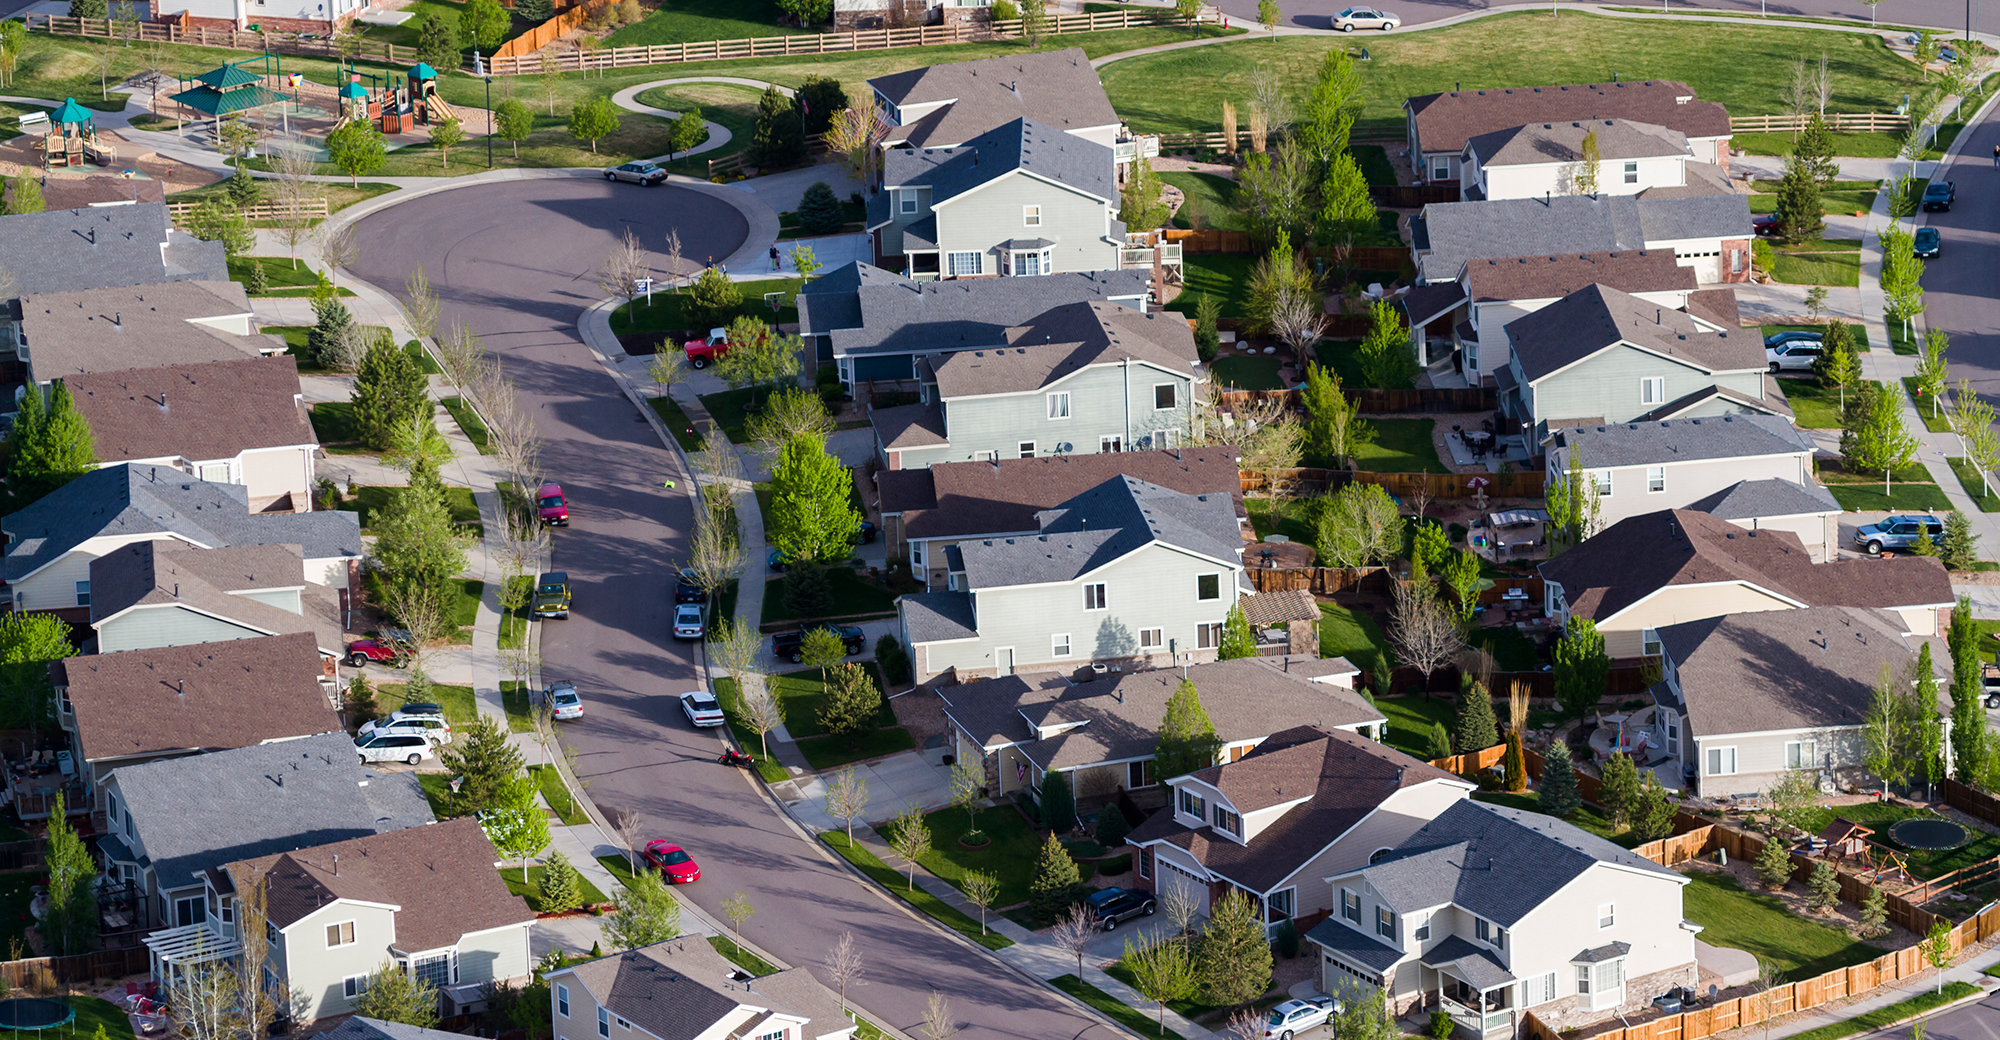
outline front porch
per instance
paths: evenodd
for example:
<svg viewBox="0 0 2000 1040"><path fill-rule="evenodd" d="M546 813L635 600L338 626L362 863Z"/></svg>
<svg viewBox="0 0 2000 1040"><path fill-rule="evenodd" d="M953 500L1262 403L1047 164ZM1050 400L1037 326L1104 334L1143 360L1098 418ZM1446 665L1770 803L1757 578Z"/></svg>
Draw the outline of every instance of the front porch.
<svg viewBox="0 0 2000 1040"><path fill-rule="evenodd" d="M1506 1040L1514 1035L1514 989L1517 979L1489 952L1458 936L1451 936L1420 959L1420 980L1427 995L1435 999L1437 1007L1447 1013L1457 1028L1479 1040Z"/></svg>

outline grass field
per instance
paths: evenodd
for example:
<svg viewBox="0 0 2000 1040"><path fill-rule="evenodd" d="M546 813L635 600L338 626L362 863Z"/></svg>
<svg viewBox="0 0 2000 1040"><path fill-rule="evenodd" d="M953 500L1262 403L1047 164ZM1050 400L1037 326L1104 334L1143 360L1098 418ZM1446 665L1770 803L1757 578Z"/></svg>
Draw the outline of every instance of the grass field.
<svg viewBox="0 0 2000 1040"><path fill-rule="evenodd" d="M565 786L558 770L555 766L539 765L529 767L529 772L534 778L543 799L564 825L577 826L588 824L591 820Z"/></svg>
<svg viewBox="0 0 2000 1040"><path fill-rule="evenodd" d="M1565 819L1579 828L1626 848L1631 848L1642 843L1626 828L1614 830L1610 822L1596 809L1586 805ZM1513 793L1493 791L1476 793L1472 796L1475 800L1531 812L1540 812L1539 795L1536 791Z"/></svg>
<svg viewBox="0 0 2000 1040"><path fill-rule="evenodd" d="M443 707L447 718L455 728L462 728L477 720L478 715L472 687L446 684L433 684L426 699ZM407 703L407 685L402 683L387 683L375 685L375 699L378 712L381 717L387 716Z"/></svg>
<svg viewBox="0 0 2000 1040"><path fill-rule="evenodd" d="M134 1036L130 1017L119 1007L99 997L75 996L68 999L75 1016L72 1024L61 1031L69 1036L94 1036L100 1029L112 1040L128 1040Z"/></svg>
<svg viewBox="0 0 2000 1040"><path fill-rule="evenodd" d="M642 297L627 305L621 305L612 312L609 320L615 333L652 332L687 329L687 320L681 307L686 298L681 293L656 291L650 303ZM805 282L796 278L753 281L734 281L743 296L741 313L752 314L768 322L789 323L798 321L795 303L796 292ZM779 310L774 314L763 302L763 294L774 292L783 294ZM704 258L684 257L689 262L701 262Z"/></svg>
<svg viewBox="0 0 2000 1040"><path fill-rule="evenodd" d="M491 445L489 432L480 417L462 397L453 396L440 400L441 404L480 454L493 454L495 450Z"/></svg>
<svg viewBox="0 0 2000 1040"><path fill-rule="evenodd" d="M1384 663L1393 664L1395 656L1385 636L1371 615L1327 603L1321 604L1322 618L1320 625L1320 652L1322 657L1344 657L1351 663L1365 669L1376 670Z"/></svg>
<svg viewBox="0 0 2000 1040"><path fill-rule="evenodd" d="M1821 191L1822 207L1825 213L1845 215L1859 211L1865 213L1871 209L1880 182L1871 181L1848 182L1837 181ZM1752 193L1748 198L1752 214L1775 213L1777 206L1777 194ZM1746 134L1737 137L1786 137L1789 135L1772 135ZM1837 155L1850 156L1857 153L1835 151ZM1875 135L1852 135L1870 137Z"/></svg>
<svg viewBox="0 0 2000 1040"><path fill-rule="evenodd" d="M1951 428L1947 412L1933 407L1933 402L1926 398L1922 392L1918 380L1913 377L1903 377L1902 383L1927 431L1934 433L1950 432Z"/></svg>
<svg viewBox="0 0 2000 1040"><path fill-rule="evenodd" d="M827 569L831 590L833 617L876 614L892 614L895 610L895 593L883 586L871 582L849 567L840 566ZM783 602L784 578L771 578L767 580L761 624L773 624L787 620L788 611ZM762 566L763 560L752 560L752 566Z"/></svg>
<svg viewBox="0 0 2000 1040"><path fill-rule="evenodd" d="M966 874L975 871L987 871L996 877L998 890L992 906L992 913L1027 901L1043 837L1010 803L984 809L978 815L978 829L990 839L989 844L975 849L962 846L958 840L970 832L967 813L957 808L939 809L924 817L932 835L931 850L918 858L919 864L926 870L957 887ZM1095 872L1092 864L1078 864L1083 880L1088 881ZM885 843L892 840L892 833L886 824L875 829Z"/></svg>
<svg viewBox="0 0 2000 1040"><path fill-rule="evenodd" d="M1950 503L1944 492L1934 483L1919 483L1895 482L1886 496L1880 481L1864 484L1832 484L1827 488L1845 511L1881 511L1912 510L1917 511L1950 510Z"/></svg>
<svg viewBox="0 0 2000 1040"><path fill-rule="evenodd" d="M799 749L813 768L822 771L852 762L912 749L915 745L908 731L896 726L893 712L885 699L876 720L877 729L853 739L828 735L817 719L825 693L822 673L817 669L807 669L767 679L784 707L787 731L798 741ZM736 688L734 679L716 679L717 693L725 707L736 703ZM744 746L756 754L759 743L752 733ZM863 664L879 684L880 679L874 668Z"/></svg>
<svg viewBox="0 0 2000 1040"><path fill-rule="evenodd" d="M1205 295L1216 299L1220 305L1219 318L1240 318L1244 316L1247 297L1244 291L1253 265L1253 257L1246 254L1223 254L1209 253L1185 255L1183 268L1186 290L1166 306L1167 310L1193 316L1197 294Z"/></svg>
<svg viewBox="0 0 2000 1040"><path fill-rule="evenodd" d="M610 35L606 45L613 47L653 45L700 41L764 37L816 31L823 27L802 28L777 24L782 13L775 0L664 0L660 7L639 21L621 28Z"/></svg>
<svg viewBox="0 0 2000 1040"><path fill-rule="evenodd" d="M1877 832L1871 840L1897 848L1904 857L1912 874L1918 878L1934 878L2000 856L2000 835L1969 827L1970 840L1957 848L1932 852L1904 849L1894 841L1888 831L1895 823L1912 818L1936 818L1935 814L1906 806L1881 803L1869 803L1815 811L1810 822L1817 824L1812 830L1822 829L1836 817L1863 824Z"/></svg>
<svg viewBox="0 0 2000 1040"><path fill-rule="evenodd" d="M731 139L720 148L663 164L668 171L706 177L709 162L738 154L749 146L754 128L754 117L761 92L754 88L735 84L696 83L649 89L636 96L639 103L679 113L692 107L699 108L704 119L719 124L731 133Z"/></svg>
<svg viewBox="0 0 2000 1040"><path fill-rule="evenodd" d="M946 926L991 950L1001 950L1013 945L1013 941L991 930L983 930L976 919L966 915L920 888L911 887L904 872L890 867L866 848L857 843L851 844L843 832L827 832L819 835L820 840L885 889Z"/></svg>
<svg viewBox="0 0 2000 1040"><path fill-rule="evenodd" d="M1838 429L1842 427L1840 412L1841 393L1838 388L1822 387L1814 377L1782 379L1779 384L1794 413L1797 425L1806 429Z"/></svg>
<svg viewBox="0 0 2000 1040"><path fill-rule="evenodd" d="M1430 732L1434 723L1442 723L1449 732L1457 712L1455 701L1449 698L1429 698L1405 695L1375 698L1375 704L1387 719L1387 732L1382 742L1419 760L1430 760Z"/></svg>
<svg viewBox="0 0 2000 1040"><path fill-rule="evenodd" d="M1316 537L1314 527L1309 518L1307 502L1289 498L1279 499L1252 496L1245 499L1253 529L1259 540L1273 533L1284 535L1302 543L1311 544Z"/></svg>
<svg viewBox="0 0 2000 1040"><path fill-rule="evenodd" d="M392 487L371 485L352 488L354 493L343 501L341 508L356 510L359 514L359 521L364 533L372 533L371 521L375 513L388 505L391 494L399 489ZM454 523L463 531L470 531L477 537L483 537L483 526L480 522L478 510L468 487L446 487L445 492L447 509Z"/></svg>
<svg viewBox="0 0 2000 1040"><path fill-rule="evenodd" d="M267 279L267 291L260 294L249 294L255 297L305 297L317 283L318 274L303 257L294 268L292 259L285 257L258 257L234 256L227 259L230 280L246 283L252 266L259 266L264 269ZM339 287L336 291L340 297L354 297L355 293L350 289ZM174 201L183 201L177 196Z"/></svg>
<svg viewBox="0 0 2000 1040"><path fill-rule="evenodd" d="M1683 888L1685 918L1704 927L1703 939L1712 945L1744 950L1768 962L1788 980L1806 979L1837 968L1864 963L1884 953L1881 948L1854 940L1841 930L1794 914L1776 897L1744 890L1732 875L1704 872L1688 872L1689 884Z"/></svg>
<svg viewBox="0 0 2000 1040"><path fill-rule="evenodd" d="M1399 419L1372 419L1368 421L1374 432L1373 441L1353 449L1353 468L1378 472L1416 473L1450 473L1439 459L1432 438L1435 419Z"/></svg>
<svg viewBox="0 0 2000 1040"><path fill-rule="evenodd" d="M1161 1040L1183 1040L1177 1032L1165 1029L1157 1015L1149 1015L1120 1001L1115 997L1070 973L1050 980L1049 984L1114 1020L1129 1030L1141 1036Z"/></svg>
<svg viewBox="0 0 2000 1040"><path fill-rule="evenodd" d="M1219 357L1212 363L1211 370L1217 385L1244 390L1275 390L1284 388L1279 374L1282 362L1276 357L1234 355Z"/></svg>
<svg viewBox="0 0 2000 1040"><path fill-rule="evenodd" d="M1235 204L1236 182L1215 174L1175 171L1158 174L1162 181L1182 189L1187 200L1176 215L1172 226L1179 228L1201 228L1213 230L1247 230L1247 220Z"/></svg>
<svg viewBox="0 0 2000 1040"><path fill-rule="evenodd" d="M1770 273L1775 281L1788 284L1856 287L1859 283L1860 261L1859 242L1854 242L1852 248L1815 248L1818 243L1809 242L1779 250L1774 255ZM1834 246L1847 240L1829 240L1824 246Z"/></svg>
<svg viewBox="0 0 2000 1040"><path fill-rule="evenodd" d="M543 911L540 899L540 883L545 867L537 865L528 866L524 880L522 869L518 862L510 867L504 866L500 867L500 874L510 893L523 898L538 913ZM607 896L586 877L579 876L579 892L583 906L595 906L608 902Z"/></svg>
<svg viewBox="0 0 2000 1040"><path fill-rule="evenodd" d="M1967 495L1977 504L1982 512L2000 512L2000 492L1989 487L1976 467L1970 460L1963 457L1948 457L1947 461Z"/></svg>

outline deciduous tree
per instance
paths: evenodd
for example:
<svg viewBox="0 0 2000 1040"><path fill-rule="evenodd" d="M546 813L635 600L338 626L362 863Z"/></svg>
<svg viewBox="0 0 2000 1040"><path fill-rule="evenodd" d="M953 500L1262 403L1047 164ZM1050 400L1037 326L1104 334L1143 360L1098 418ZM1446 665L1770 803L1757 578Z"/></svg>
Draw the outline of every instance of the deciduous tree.
<svg viewBox="0 0 2000 1040"><path fill-rule="evenodd" d="M1598 632L1594 621L1573 612L1564 626L1563 634L1554 650L1555 698L1565 710L1580 719L1589 714L1604 694L1611 664L1602 634Z"/></svg>
<svg viewBox="0 0 2000 1040"><path fill-rule="evenodd" d="M1377 301L1370 305L1371 329L1357 351L1365 379L1372 386L1385 389L1408 389L1421 372L1399 307L1384 301Z"/></svg>
<svg viewBox="0 0 2000 1040"><path fill-rule="evenodd" d="M1211 720L1203 707L1199 691L1191 679L1184 678L1166 703L1159 733L1154 765L1156 777L1166 780L1213 765L1222 743Z"/></svg>
<svg viewBox="0 0 2000 1040"><path fill-rule="evenodd" d="M1976 783L1984 775L1986 761L1991 752L1982 699L1984 688L1984 665L1979 652L1980 629L1973 616L1969 597L1960 596L1954 608L1948 632L1947 644L1951 654L1953 670L1950 690L1953 704L1951 737L1955 777L1964 783Z"/></svg>
<svg viewBox="0 0 2000 1040"><path fill-rule="evenodd" d="M1163 226L1168 218L1168 207L1162 195L1162 184L1147 158L1140 156L1130 165L1121 194L1120 219L1131 232L1151 231Z"/></svg>
<svg viewBox="0 0 2000 1040"><path fill-rule="evenodd" d="M614 949L631 950L669 940L681 934L681 908L656 870L645 869L637 872L623 890L613 895L614 910L603 919L603 941Z"/></svg>
<svg viewBox="0 0 2000 1040"><path fill-rule="evenodd" d="M99 871L88 850L67 820L64 795L59 791L51 807L44 852L48 872L47 907L41 920L41 933L55 955L64 956L86 952L97 937L99 925L97 898L94 886Z"/></svg>
<svg viewBox="0 0 2000 1040"><path fill-rule="evenodd" d="M850 846L852 841L853 821L865 812L869 797L867 781L850 766L839 771L828 786L825 802L829 815L844 822Z"/></svg>
<svg viewBox="0 0 2000 1040"><path fill-rule="evenodd" d="M1136 990L1159 1005L1159 1029L1161 1037L1165 1035L1164 1016L1167 1004L1186 999L1196 991L1198 975L1187 943L1177 938L1160 939L1137 947L1129 937L1125 942L1124 953L1120 963L1132 974Z"/></svg>
<svg viewBox="0 0 2000 1040"><path fill-rule="evenodd" d="M1599 181L1602 153L1597 133L1594 129L1585 133L1581 143L1580 158L1573 176L1574 194L1595 196L1599 190Z"/></svg>
<svg viewBox="0 0 2000 1040"><path fill-rule="evenodd" d="M436 988L428 982L399 967L394 960L387 960L369 977L367 987L353 1002L352 1008L355 1015L424 1028L434 1027L438 1019L439 997Z"/></svg>
<svg viewBox="0 0 2000 1040"><path fill-rule="evenodd" d="M798 436L785 444L771 467L774 494L770 510L770 543L794 561L837 561L847 558L861 519L852 506L852 476L826 449L822 440Z"/></svg>
<svg viewBox="0 0 2000 1040"><path fill-rule="evenodd" d="M386 141L374 123L367 120L350 120L327 135L326 144L330 161L338 170L351 176L351 186L358 187L358 176L374 173L386 163Z"/></svg>
<svg viewBox="0 0 2000 1040"><path fill-rule="evenodd" d="M510 143L514 159L518 159L519 144L530 137L534 130L534 118L526 104L516 98L506 98L495 109L496 136Z"/></svg>
<svg viewBox="0 0 2000 1040"><path fill-rule="evenodd" d="M1464 636L1453 613L1439 602L1434 581L1425 575L1415 580L1396 582L1389 638L1401 662L1422 672L1427 682L1430 674L1450 663L1465 647Z"/></svg>
<svg viewBox="0 0 2000 1040"><path fill-rule="evenodd" d="M1879 384L1871 384L1866 389L1857 407L1850 415L1850 427L1843 433L1841 448L1850 466L1865 470L1880 470L1884 476L1884 496L1889 494L1895 471L1914 462L1921 443L1907 428L1900 395Z"/></svg>
<svg viewBox="0 0 2000 1040"><path fill-rule="evenodd" d="M1240 604L1231 607L1225 617L1221 642L1218 651L1218 660L1226 660L1257 656L1258 652L1255 636Z"/></svg>
<svg viewBox="0 0 2000 1040"><path fill-rule="evenodd" d="M1347 148L1350 133L1363 104L1361 76L1355 62L1343 46L1328 49L1317 72L1313 87L1304 102L1298 136L1303 150L1313 163L1315 171L1322 175Z"/></svg>
<svg viewBox="0 0 2000 1040"><path fill-rule="evenodd" d="M1316 525L1315 546L1321 560L1330 566L1358 568L1392 559L1401 552L1402 524L1400 513L1387 491L1379 485L1352 483L1337 491L1322 512Z"/></svg>
<svg viewBox="0 0 2000 1040"><path fill-rule="evenodd" d="M919 859L931 850L932 834L920 810L913 807L898 815L890 827L890 848L898 856L905 860L907 868L906 890L914 890L914 871Z"/></svg>
<svg viewBox="0 0 2000 1040"><path fill-rule="evenodd" d="M598 95L579 101L573 106L569 121L569 129L573 137L580 141L589 141L593 152L596 153L598 140L615 132L621 127L621 121L618 108L609 98Z"/></svg>

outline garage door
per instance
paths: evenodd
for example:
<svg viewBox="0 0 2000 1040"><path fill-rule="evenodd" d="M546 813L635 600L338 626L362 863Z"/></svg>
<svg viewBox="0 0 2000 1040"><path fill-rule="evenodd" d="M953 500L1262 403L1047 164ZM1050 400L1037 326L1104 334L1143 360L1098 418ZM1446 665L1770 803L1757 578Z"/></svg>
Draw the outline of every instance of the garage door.
<svg viewBox="0 0 2000 1040"><path fill-rule="evenodd" d="M1159 891L1163 893L1173 887L1179 887L1193 895L1199 915L1206 916L1209 910L1209 894L1208 883L1186 870L1160 857L1154 857L1160 871L1158 881Z"/></svg>

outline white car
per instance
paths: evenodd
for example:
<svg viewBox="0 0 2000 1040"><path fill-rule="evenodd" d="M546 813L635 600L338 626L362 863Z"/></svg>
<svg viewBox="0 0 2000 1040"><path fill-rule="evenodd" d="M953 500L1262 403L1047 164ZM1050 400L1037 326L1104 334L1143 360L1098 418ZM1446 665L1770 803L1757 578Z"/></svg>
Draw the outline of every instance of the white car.
<svg viewBox="0 0 2000 1040"><path fill-rule="evenodd" d="M725 716L714 696L705 691L690 691L679 695L680 705L692 725L699 728L707 728L721 726L725 721Z"/></svg>
<svg viewBox="0 0 2000 1040"><path fill-rule="evenodd" d="M388 718L364 723L358 731L359 736L384 735L420 735L435 744L449 744L453 738L451 727L441 707L434 704L408 704L392 713Z"/></svg>
<svg viewBox="0 0 2000 1040"><path fill-rule="evenodd" d="M1357 29L1376 29L1387 31L1399 27L1401 23L1400 17L1392 13L1377 9L1361 7L1349 7L1332 17L1332 27L1344 32L1351 32Z"/></svg>
<svg viewBox="0 0 2000 1040"><path fill-rule="evenodd" d="M1822 340L1800 340L1787 342L1766 348L1767 363L1771 372L1788 371L1810 371L1822 353Z"/></svg>
<svg viewBox="0 0 2000 1040"><path fill-rule="evenodd" d="M583 718L583 709L580 697L571 681L565 680L555 680L545 692L551 706L553 718L559 720L570 720Z"/></svg>
<svg viewBox="0 0 2000 1040"><path fill-rule="evenodd" d="M1295 1034L1324 1025L1343 1010L1341 1002L1325 995L1319 995L1306 999L1291 999L1277 1005L1267 1014L1263 1037L1293 1040Z"/></svg>
<svg viewBox="0 0 2000 1040"><path fill-rule="evenodd" d="M354 740L361 763L403 761L415 766L425 759L434 758L435 753L431 740L423 734L378 731L360 733Z"/></svg>
<svg viewBox="0 0 2000 1040"><path fill-rule="evenodd" d="M676 639L689 640L698 640L704 637L704 608L701 604L683 603L675 606L672 634Z"/></svg>

